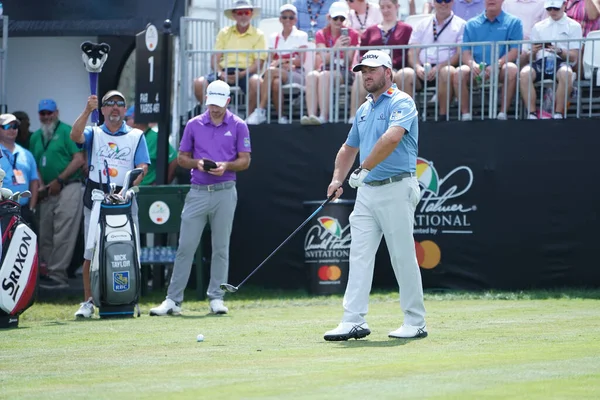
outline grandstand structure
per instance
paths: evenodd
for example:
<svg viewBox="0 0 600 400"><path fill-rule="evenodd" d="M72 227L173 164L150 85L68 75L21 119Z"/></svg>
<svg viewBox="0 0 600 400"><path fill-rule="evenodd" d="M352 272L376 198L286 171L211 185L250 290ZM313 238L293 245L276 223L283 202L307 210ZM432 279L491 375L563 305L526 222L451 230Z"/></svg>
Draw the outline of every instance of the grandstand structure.
<svg viewBox="0 0 600 400"><path fill-rule="evenodd" d="M210 74L210 60L217 33L224 27L233 23L224 17L223 10L230 6L231 1L193 0L187 16L181 19L181 29L179 59L179 91L178 106L179 115L184 121L201 111L193 92L193 79ZM582 40L585 50L576 68L576 78L573 84L574 89L566 104L567 118L591 118L600 117L600 31L594 31ZM479 85L471 85L469 97L473 119L493 119L497 116L499 100L503 93L497 74L491 74L495 77ZM266 37L282 29L278 19L280 6L291 1L277 0L254 0L253 4L261 9L261 17L251 22L264 32ZM293 122L298 122L306 112L304 84L283 85L283 113ZM351 90L347 85L334 83L332 79L330 106L330 122L346 122L351 114L350 105ZM437 102L446 100L437 98L435 87L427 86L423 91L416 93L415 99L423 121L438 121ZM242 88L235 86L232 89L232 99L230 107L241 117L247 117L247 99ZM545 80L536 84L538 108L543 109L544 93L554 93L557 83L553 80ZM525 119L528 113L518 93L507 113L510 119ZM448 120L460 120L460 106L456 93L454 98L449 100ZM407 9L401 8L399 18L412 25L417 23L426 16L422 14L409 16ZM310 63L314 49L307 49L306 53L305 72L311 68ZM477 45L488 45L497 53L501 47L509 44L486 42ZM277 122L277 117L269 100L268 122ZM407 51L413 46L390 46L387 48ZM423 1L417 3L416 10L422 10ZM520 46L530 45L529 41L519 41ZM249 56L251 52L244 52L239 57ZM463 48L475 44L463 44ZM270 57L273 51L267 51ZM517 92L519 87L517 80Z"/></svg>

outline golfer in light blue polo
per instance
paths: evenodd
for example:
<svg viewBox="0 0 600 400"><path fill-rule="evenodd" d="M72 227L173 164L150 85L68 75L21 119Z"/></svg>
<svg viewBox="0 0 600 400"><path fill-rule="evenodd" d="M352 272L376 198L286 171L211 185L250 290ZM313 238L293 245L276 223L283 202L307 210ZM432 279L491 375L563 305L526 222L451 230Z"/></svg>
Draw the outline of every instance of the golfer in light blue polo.
<svg viewBox="0 0 600 400"><path fill-rule="evenodd" d="M150 310L150 316L175 315L181 314L181 306L195 253L207 222L210 222L212 237L212 253L210 279L207 293L211 312L217 314L226 314L228 309L223 302L224 293L220 288L220 284L228 281L230 237L237 200L237 193L235 184L237 172L245 170L249 167L251 149L249 131L245 122L226 108L230 100L230 88L227 83L217 80L208 85L206 100L208 111L188 121L180 144L178 160L180 166L191 170L191 188L186 197L181 217L180 239L166 299L161 305Z"/></svg>
<svg viewBox="0 0 600 400"><path fill-rule="evenodd" d="M400 288L400 304L404 317L402 325L387 335L392 338L418 338L427 336L421 276L416 256L413 231L415 209L420 199L420 190L416 175L416 167L418 144L418 114L413 99L392 84L393 74L391 59L387 53L374 49L366 53L354 68L354 72L361 71L365 88L369 94L357 113L347 139L337 154L333 177L327 191L330 197L335 191L337 199L343 192L341 185L354 163L356 156L360 154L360 166L349 176L350 187L358 189L354 209L350 216L351 239L348 282L343 301L344 312L341 323L334 329L325 333L324 340L337 341L363 338L371 333L365 318L367 313L374 269L375 256L383 235L386 240L394 272Z"/></svg>

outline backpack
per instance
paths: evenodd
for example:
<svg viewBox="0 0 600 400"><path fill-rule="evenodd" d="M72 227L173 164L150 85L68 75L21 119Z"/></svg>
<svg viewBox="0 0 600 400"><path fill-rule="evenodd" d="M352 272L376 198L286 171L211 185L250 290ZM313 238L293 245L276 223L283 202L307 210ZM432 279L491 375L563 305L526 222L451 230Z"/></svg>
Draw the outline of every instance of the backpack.
<svg viewBox="0 0 600 400"><path fill-rule="evenodd" d="M21 205L13 200L0 200L0 226L2 235L1 248L0 285L0 328L17 327L20 314L29 308L33 304L37 294L38 268L37 236L21 217Z"/></svg>

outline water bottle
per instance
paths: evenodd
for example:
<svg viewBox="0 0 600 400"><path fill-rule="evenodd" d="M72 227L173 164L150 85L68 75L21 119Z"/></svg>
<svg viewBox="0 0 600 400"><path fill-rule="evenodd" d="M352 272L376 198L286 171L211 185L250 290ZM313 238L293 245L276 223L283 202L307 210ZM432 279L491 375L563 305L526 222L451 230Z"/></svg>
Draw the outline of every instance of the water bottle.
<svg viewBox="0 0 600 400"><path fill-rule="evenodd" d="M429 64L428 62L424 64L423 67L426 75L430 72L432 67L430 63Z"/></svg>
<svg viewBox="0 0 600 400"><path fill-rule="evenodd" d="M148 251L147 247L143 247L141 248L140 257L140 262L144 263L145 262L147 261L148 257Z"/></svg>
<svg viewBox="0 0 600 400"><path fill-rule="evenodd" d="M485 74L485 70L487 65L485 62L481 62L479 65L480 72L475 78L477 84L481 85Z"/></svg>
<svg viewBox="0 0 600 400"><path fill-rule="evenodd" d="M160 260L161 262L165 262L169 261L168 251L167 247L161 247Z"/></svg>

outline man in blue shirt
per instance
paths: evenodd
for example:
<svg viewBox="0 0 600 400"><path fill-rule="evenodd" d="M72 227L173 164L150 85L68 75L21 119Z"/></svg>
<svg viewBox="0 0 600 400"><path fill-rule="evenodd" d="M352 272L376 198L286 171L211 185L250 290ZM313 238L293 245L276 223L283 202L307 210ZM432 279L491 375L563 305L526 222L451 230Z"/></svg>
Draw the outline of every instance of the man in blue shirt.
<svg viewBox="0 0 600 400"><path fill-rule="evenodd" d="M328 197L335 193L337 198L343 193L342 183L360 152L360 166L351 174L349 181L350 187L358 189L354 209L350 217L351 237L349 278L343 301L344 315L338 327L325 333L324 340L335 341L364 338L371 333L365 320L373 276L375 256L383 234L389 250L392 264L400 289L400 302L404 317L404 325L388 334L393 338L415 338L427 336L421 277L417 260L413 236L414 212L420 198L420 190L416 175L416 167L418 144L418 114L413 99L392 84L393 74L391 59L387 53L377 50L373 50L366 53L352 71L362 73L364 86L369 95L366 102L361 105L347 139L337 154L333 177L328 189Z"/></svg>
<svg viewBox="0 0 600 400"><path fill-rule="evenodd" d="M474 80L486 83L493 79L492 73L498 73L499 82L503 82L504 86L499 96L501 107L496 119L507 120L507 111L515 95L518 68L515 62L519 55L519 44L500 44L498 55L494 54L496 45L463 46L462 61L464 65L458 68L454 76L454 88L459 97L461 112L461 120L468 121L472 119L470 108L470 97L469 88ZM462 43L518 41L523 40L523 28L521 20L512 15L502 11L503 0L485 0L486 10L481 14L469 20L466 24Z"/></svg>
<svg viewBox="0 0 600 400"><path fill-rule="evenodd" d="M298 29L308 33L310 39L314 40L315 35L317 31L324 28L327 24L327 14L330 7L336 0L293 0L292 4L296 7L298 12L297 17L297 25Z"/></svg>
<svg viewBox="0 0 600 400"><path fill-rule="evenodd" d="M18 191L22 193L28 189L31 193L31 197L27 198L23 197L18 201L22 207L21 215L31 227L35 226L33 213L37 204L39 181L36 162L31 152L15 142L18 135L19 122L13 114L2 114L0 117L0 149L2 152L0 160L0 168L5 171L5 175L2 187L9 189L14 193ZM33 228L35 232L38 229Z"/></svg>
<svg viewBox="0 0 600 400"><path fill-rule="evenodd" d="M112 90L103 96L101 110L105 123L98 127L85 126L92 111L98 108L98 98L94 95L89 97L84 111L77 119L73 125L71 133L71 139L87 151L88 157L89 174L84 195L84 235L86 244L89 225L98 221L90 221L92 204L91 199L91 193L93 189L103 189L109 178L111 182L117 183L117 193L123 185L126 172L135 168L143 168L145 173L150 162L147 145L142 131L128 126L124 121L126 109L126 99L122 93ZM83 275L84 291L84 301L74 316L84 318L90 318L94 311L89 276L90 261L93 253L86 248L84 255ZM134 197L132 212L135 225L139 228L137 209L137 204ZM144 174L141 174L133 185L137 185L142 181ZM106 162L109 170L105 169Z"/></svg>

